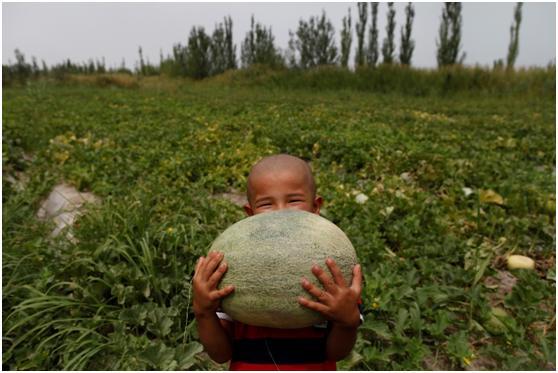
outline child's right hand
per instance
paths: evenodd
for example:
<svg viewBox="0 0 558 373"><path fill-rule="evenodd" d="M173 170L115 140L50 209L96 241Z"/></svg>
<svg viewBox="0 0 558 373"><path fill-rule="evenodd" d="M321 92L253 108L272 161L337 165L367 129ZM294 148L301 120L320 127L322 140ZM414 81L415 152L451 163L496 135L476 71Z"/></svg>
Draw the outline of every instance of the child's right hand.
<svg viewBox="0 0 558 373"><path fill-rule="evenodd" d="M220 304L221 299L233 292L235 288L231 285L227 286L221 289L217 289L217 286L227 269L227 264L223 260L224 255L219 252L211 252L205 257L200 257L196 265L195 272L193 279L193 291L194 295L193 304L193 310L196 317L201 317L215 314Z"/></svg>

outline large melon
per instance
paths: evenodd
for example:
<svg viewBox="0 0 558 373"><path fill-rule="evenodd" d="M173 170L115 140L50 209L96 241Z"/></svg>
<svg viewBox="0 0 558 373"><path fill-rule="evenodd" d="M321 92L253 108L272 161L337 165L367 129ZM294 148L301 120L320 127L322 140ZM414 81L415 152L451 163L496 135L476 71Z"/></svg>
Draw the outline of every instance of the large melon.
<svg viewBox="0 0 558 373"><path fill-rule="evenodd" d="M251 216L238 222L226 229L213 243L211 250L223 252L228 269L219 286L234 285L236 290L222 301L223 310L234 319L246 324L278 328L298 328L310 326L325 321L321 315L300 305L296 299L300 296L311 297L301 286L301 280L303 276L313 283L322 286L311 272L312 264L318 264L329 274L325 261L328 256L334 259L341 270L348 285L352 279L352 268L357 262L355 250L346 235L334 224L318 215L298 210L288 209Z"/></svg>

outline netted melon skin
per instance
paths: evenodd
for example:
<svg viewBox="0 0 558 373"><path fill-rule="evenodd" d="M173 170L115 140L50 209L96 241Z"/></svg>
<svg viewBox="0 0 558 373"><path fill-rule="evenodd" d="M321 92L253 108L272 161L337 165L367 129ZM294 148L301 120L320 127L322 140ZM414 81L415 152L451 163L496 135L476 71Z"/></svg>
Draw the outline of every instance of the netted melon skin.
<svg viewBox="0 0 558 373"><path fill-rule="evenodd" d="M357 263L357 256L350 241L341 229L326 219L315 214L297 210L279 210L281 211L259 214L242 220L229 227L214 242L210 250L223 252L228 269L219 286L235 285L235 291L222 301L222 309L234 319L250 325L279 328L301 328L324 322L323 317L318 313L301 306L296 299L300 296L311 297L301 286L302 276L321 287L311 270L313 264L318 264L329 274L325 261L328 256L335 260L348 284L352 281L352 267Z"/></svg>

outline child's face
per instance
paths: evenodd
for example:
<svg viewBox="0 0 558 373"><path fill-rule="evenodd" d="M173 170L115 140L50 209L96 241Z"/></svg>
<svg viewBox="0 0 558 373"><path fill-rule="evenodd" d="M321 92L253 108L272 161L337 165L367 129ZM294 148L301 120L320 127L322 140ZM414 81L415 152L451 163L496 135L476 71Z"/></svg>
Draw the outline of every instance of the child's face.
<svg viewBox="0 0 558 373"><path fill-rule="evenodd" d="M322 203L322 197L314 196L306 175L287 169L276 172L266 172L255 177L251 181L251 186L252 194L250 200L244 207L247 214L252 215L289 208L302 210L318 214Z"/></svg>

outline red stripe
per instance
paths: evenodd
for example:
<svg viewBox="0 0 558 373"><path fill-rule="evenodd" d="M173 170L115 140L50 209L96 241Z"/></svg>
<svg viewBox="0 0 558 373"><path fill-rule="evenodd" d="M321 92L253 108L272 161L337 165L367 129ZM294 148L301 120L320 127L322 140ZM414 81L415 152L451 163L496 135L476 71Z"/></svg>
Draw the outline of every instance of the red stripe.
<svg viewBox="0 0 558 373"><path fill-rule="evenodd" d="M336 370L336 363L332 361L327 361L322 363L302 364L281 364L276 366L275 364L256 364L241 362L231 362L229 369L232 371L274 371L278 370L301 371L332 371Z"/></svg>
<svg viewBox="0 0 558 373"><path fill-rule="evenodd" d="M252 339L275 338L322 338L325 336L326 328L319 328L311 327L296 329L279 329L253 326L244 324L239 322L235 322L234 337L236 339Z"/></svg>

